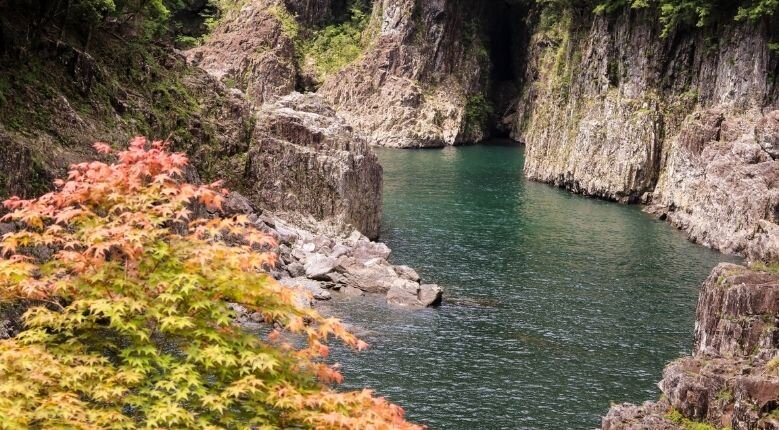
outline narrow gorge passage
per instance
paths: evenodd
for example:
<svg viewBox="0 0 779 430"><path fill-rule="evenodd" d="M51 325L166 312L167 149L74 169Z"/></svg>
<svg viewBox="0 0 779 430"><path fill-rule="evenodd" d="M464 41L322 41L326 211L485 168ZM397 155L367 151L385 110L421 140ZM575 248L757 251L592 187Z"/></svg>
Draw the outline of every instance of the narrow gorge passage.
<svg viewBox="0 0 779 430"><path fill-rule="evenodd" d="M508 138L512 131L510 122L504 123L504 119L510 117L517 97L521 91L523 64L526 60L526 48L530 36L526 25L519 25L527 20L529 12L524 4L515 0L501 0L489 2L482 27L487 30L485 47L488 51L489 64L488 101L491 113L487 130L488 136L495 138Z"/></svg>
<svg viewBox="0 0 779 430"><path fill-rule="evenodd" d="M413 265L425 279L445 286L447 296L441 309L416 312L387 307L379 300L337 299L327 307L354 327L372 347L361 355L339 350L333 358L343 364L348 387L370 386L406 408L409 418L435 429L587 429L597 427L611 402L640 401L659 397L656 382L666 362L690 352L697 288L716 263L730 258L688 242L681 233L634 208L576 196L549 186L522 179L523 150L520 146L479 146L429 151L378 151L386 173L383 238L394 251L394 263Z"/></svg>

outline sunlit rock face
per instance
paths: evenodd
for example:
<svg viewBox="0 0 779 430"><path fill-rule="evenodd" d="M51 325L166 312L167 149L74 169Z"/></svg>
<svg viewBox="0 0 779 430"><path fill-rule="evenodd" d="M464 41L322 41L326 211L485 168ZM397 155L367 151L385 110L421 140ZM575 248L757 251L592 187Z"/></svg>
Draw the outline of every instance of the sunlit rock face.
<svg viewBox="0 0 779 430"><path fill-rule="evenodd" d="M370 144L394 147L438 147L464 142L481 140L484 136L482 126L468 123L467 106L474 96L482 92L483 80L489 67L483 40L478 28L478 20L485 2L443 1L381 0L375 2L369 30L375 33L375 40L360 60L326 80L318 93L332 103L337 112L365 136Z"/></svg>
<svg viewBox="0 0 779 430"><path fill-rule="evenodd" d="M250 0L233 10L229 10L203 44L186 52L187 59L192 64L198 66L230 87L238 88L246 94L249 101L257 105L277 99L294 91L296 82L295 43L289 29L285 29L282 18L287 9L277 0Z"/></svg>
<svg viewBox="0 0 779 430"><path fill-rule="evenodd" d="M526 144L525 176L579 193L624 202L648 203L651 210L686 231L694 241L716 249L760 259L777 257L775 236L777 219L776 113L779 103L779 94L771 78L779 58L767 48L777 30L766 23L746 24L729 21L715 28L688 31L661 38L657 12L628 10L610 16L564 15L552 29L536 28L530 40L522 94L508 120L513 122L513 136Z"/></svg>
<svg viewBox="0 0 779 430"><path fill-rule="evenodd" d="M666 162L652 200L651 210L687 232L692 240L727 253L740 253L754 260L779 260L779 224L779 164L763 146L779 138L774 118L779 112L771 112L764 116L757 112L734 114L723 108L712 108L694 113L687 117L678 134L668 142Z"/></svg>

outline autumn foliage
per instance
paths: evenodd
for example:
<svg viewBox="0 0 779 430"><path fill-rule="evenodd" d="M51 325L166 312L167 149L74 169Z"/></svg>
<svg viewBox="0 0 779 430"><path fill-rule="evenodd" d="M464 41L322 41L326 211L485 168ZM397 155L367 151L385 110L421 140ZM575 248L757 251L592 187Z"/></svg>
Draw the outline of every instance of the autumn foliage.
<svg viewBox="0 0 779 430"><path fill-rule="evenodd" d="M16 223L19 229L2 237L0 267L0 303L34 303L23 316L24 330L13 338L0 341L0 429L266 429L289 428L332 429L419 429L403 420L403 410L368 391L338 392L331 387L342 379L336 369L326 363L328 338L335 338L358 350L366 346L334 319L326 319L313 310L296 307L292 291L281 287L263 271L276 257L267 251L273 240L253 227L246 217L193 217L193 209L205 206L212 213L220 209L224 193L217 184L196 187L181 180L188 159L181 154L167 152L165 143L135 138L127 150L114 154L108 145L98 143L95 149L117 160L113 165L94 161L73 166L67 181L57 181L56 191L33 200L11 199L3 203L10 212L3 221ZM249 333L234 324L229 302L238 303L263 316L267 324L262 333Z"/></svg>

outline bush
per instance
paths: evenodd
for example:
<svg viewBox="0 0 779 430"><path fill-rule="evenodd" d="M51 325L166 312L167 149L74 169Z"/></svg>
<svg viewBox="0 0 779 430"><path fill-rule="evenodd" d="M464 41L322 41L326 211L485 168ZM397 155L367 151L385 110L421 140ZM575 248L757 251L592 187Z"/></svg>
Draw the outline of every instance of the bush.
<svg viewBox="0 0 779 430"><path fill-rule="evenodd" d="M181 180L188 159L181 154L166 152L166 144L136 137L113 165L94 161L73 166L67 181L56 181L57 190L34 200L10 199L3 203L11 212L3 220L19 225L17 231L4 235L0 243L4 257L0 262L0 305L25 301L38 302L23 315L24 330L14 338L0 341L0 429L58 428L79 429L239 429L309 428L326 429L419 429L403 420L402 410L367 391L336 393L328 384L340 382L343 376L323 361L328 353L327 341L331 336L359 350L366 346L334 319L326 319L313 310L297 308L291 291L281 287L264 271L275 262L271 239L255 229L245 216L192 219L193 210L204 206L211 213L219 211L224 193L217 184L196 187ZM262 335L250 334L235 325L227 301L238 303L263 316L266 324ZM114 156L106 144L95 144L100 152Z"/></svg>
<svg viewBox="0 0 779 430"><path fill-rule="evenodd" d="M349 12L349 19L343 23L330 25L314 32L311 38L302 42L302 49L305 66L313 69L318 79L323 80L328 76L342 69L359 58L367 47L370 41L370 35L366 34L370 19L369 15L361 9L361 2L352 2Z"/></svg>

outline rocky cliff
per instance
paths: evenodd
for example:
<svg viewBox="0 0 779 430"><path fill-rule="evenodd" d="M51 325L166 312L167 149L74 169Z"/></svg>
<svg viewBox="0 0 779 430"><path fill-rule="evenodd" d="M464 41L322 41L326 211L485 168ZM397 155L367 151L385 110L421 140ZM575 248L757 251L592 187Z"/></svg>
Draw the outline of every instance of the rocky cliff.
<svg viewBox="0 0 779 430"><path fill-rule="evenodd" d="M575 192L628 203L643 202L660 217L687 231L692 240L727 253L738 253L757 260L779 257L776 161L779 55L770 45L779 36L775 20L744 23L724 18L704 28L680 26L663 38L657 9L625 9L598 16L590 8L516 1L447 1L375 0L367 33L372 39L358 59L324 80L317 92L370 144L398 147L428 147L477 141L503 132L526 144L525 174L531 179L551 183ZM300 60L307 35L338 18L336 1L251 0L230 11L206 44L187 53L190 59L250 95L256 103L272 101L309 82Z"/></svg>
<svg viewBox="0 0 779 430"><path fill-rule="evenodd" d="M377 0L373 12L380 24L377 39L360 60L327 80L318 93L331 102L340 115L366 136L371 144L395 147L438 147L468 141L477 141L484 137L478 111L482 106L473 105L483 91L485 77L489 69L487 55L479 28L482 3L467 1L443 1Z"/></svg>
<svg viewBox="0 0 779 430"><path fill-rule="evenodd" d="M188 51L188 58L228 84L245 91L256 104L271 101L294 90L314 90L333 105L339 115L343 117L372 144L397 147L434 147L481 140L484 136L488 105L484 99L490 67L481 22L487 2L450 1L378 0L368 3L371 16L363 33L366 43L361 56L320 82L309 74L303 53L313 34L324 25L339 23L339 3L325 0L246 0L229 11L203 45Z"/></svg>
<svg viewBox="0 0 779 430"><path fill-rule="evenodd" d="M254 102L292 90L283 85L247 86L250 96L218 81L230 73L212 69L218 65L233 70L218 60L201 57L208 72L188 64L182 55L164 44L157 45L134 39L117 40L109 35L94 39L89 54L69 41L47 34L35 45L28 44L15 24L23 25L23 17L13 22L3 19L0 23L6 36L0 46L0 139L0 197L13 195L32 196L45 191L55 177L63 177L69 164L95 157L91 144L99 140L123 145L133 135L142 134L170 139L176 149L189 153L201 181L224 179L230 188L244 191L257 209L285 212L348 230L355 228L371 238L378 237L381 212L382 171L376 158L364 142L316 96L291 96L261 111ZM294 75L267 67L263 59L227 57L263 76L275 76L275 81ZM275 37L274 43L286 47L282 28L273 27L267 33L247 35L252 43ZM252 19L271 12L242 7L235 12ZM214 36L221 41L226 37L221 33Z"/></svg>
<svg viewBox="0 0 779 430"><path fill-rule="evenodd" d="M527 144L525 174L531 179L551 183L578 193L620 201L648 203L652 211L688 232L692 240L722 251L768 259L777 257L776 241L770 238L777 230L779 201L776 178L779 168L772 142L776 141L775 111L779 106L779 90L776 83L779 57L768 45L777 37L777 25L766 20L758 23L723 22L703 29L682 28L663 39L656 11L627 9L613 15L597 16L587 11L563 10L552 20L542 15L534 24L522 90L509 121L513 124L513 137Z"/></svg>
<svg viewBox="0 0 779 430"><path fill-rule="evenodd" d="M693 355L673 362L665 370L659 386L664 394L660 401L637 406L626 404L614 406L603 420L603 430L648 429L685 429L692 428L709 429L730 428L735 430L779 428L779 292L779 275L775 270L757 267L750 270L742 266L721 263L712 273L701 288L697 309Z"/></svg>
<svg viewBox="0 0 779 430"><path fill-rule="evenodd" d="M353 134L352 129L317 95L295 93L263 106L258 113L252 141L248 149L241 186L247 196L260 207L287 214L287 219L311 216L321 222L329 223L335 230L355 228L370 238L378 237L381 224L383 172L376 156L361 137Z"/></svg>

